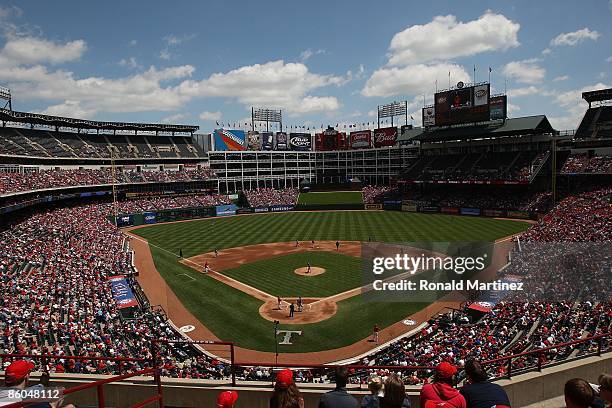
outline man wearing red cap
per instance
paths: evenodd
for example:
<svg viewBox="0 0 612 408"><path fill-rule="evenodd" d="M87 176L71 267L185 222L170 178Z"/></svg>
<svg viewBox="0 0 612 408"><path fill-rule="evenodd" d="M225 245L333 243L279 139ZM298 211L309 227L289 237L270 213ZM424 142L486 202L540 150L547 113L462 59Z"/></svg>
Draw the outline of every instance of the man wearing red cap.
<svg viewBox="0 0 612 408"><path fill-rule="evenodd" d="M218 408L230 408L234 407L234 405L238 398L238 393L235 391L223 391L218 395L218 399L217 402Z"/></svg>
<svg viewBox="0 0 612 408"><path fill-rule="evenodd" d="M5 370L5 384L7 388L17 390L26 390L30 377L30 373L35 367L33 363L23 360L18 360L11 363ZM33 408L60 408L75 408L72 404L62 405L63 400L53 402L28 405ZM0 394L0 406L8 405L17 402L21 401L21 399L8 399L10 390L3 390ZM45 388L40 384L39 384L29 388Z"/></svg>
<svg viewBox="0 0 612 408"><path fill-rule="evenodd" d="M437 366L433 383L424 385L420 394L420 408L466 408L466 402L464 398L457 389L453 388L453 379L458 369L453 365L447 362L442 362Z"/></svg>

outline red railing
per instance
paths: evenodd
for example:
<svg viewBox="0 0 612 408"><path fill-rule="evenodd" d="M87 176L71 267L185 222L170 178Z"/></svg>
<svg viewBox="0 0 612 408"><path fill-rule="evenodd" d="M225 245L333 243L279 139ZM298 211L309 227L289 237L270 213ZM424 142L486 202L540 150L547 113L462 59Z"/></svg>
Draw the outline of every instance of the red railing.
<svg viewBox="0 0 612 408"><path fill-rule="evenodd" d="M236 386L236 368L245 367L286 368L329 370L336 368L340 365L310 364L295 364L248 362L235 362L234 343L226 342L177 340L154 340L152 343L153 359L113 357L97 357L53 355L15 354L0 354L0 359L9 358L29 358L43 361L55 359L93 360L150 363L151 367L84 384L66 389L63 395L69 395L76 392L96 387L97 397L97 404L98 408L104 408L104 385L137 376L152 376L158 392L149 398L132 406L132 408L144 407L153 403L157 402L158 407L163 408L163 391L159 365L157 361L157 347L161 344L175 343L201 345L224 345L230 347L231 386ZM486 366L507 361L508 367L507 378L511 377L513 369L512 363L514 359L533 355L537 355L537 370L541 371L543 367L543 355L547 352L593 341L597 341L597 353L588 353L587 355L600 355L609 348L603 349L604 340L612 335L612 331L598 335L563 343L556 344L548 347L497 358L482 362ZM384 370L403 371L434 370L432 366L375 366L354 364L342 366L349 369L358 370ZM14 408L27 406L27 403L18 402L4 406L4 408ZM531 371L534 367L527 367L526 370ZM567 360L561 360L556 363L562 363Z"/></svg>

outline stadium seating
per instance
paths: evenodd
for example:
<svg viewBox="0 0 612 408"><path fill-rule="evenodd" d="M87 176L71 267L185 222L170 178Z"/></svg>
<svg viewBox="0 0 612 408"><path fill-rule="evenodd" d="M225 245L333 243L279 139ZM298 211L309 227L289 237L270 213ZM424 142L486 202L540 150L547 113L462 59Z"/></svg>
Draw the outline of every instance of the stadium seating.
<svg viewBox="0 0 612 408"><path fill-rule="evenodd" d="M598 156L599 155L591 156L587 154L571 154L565 162L561 171L563 173L596 173L607 174L612 173L612 156L608 155Z"/></svg>
<svg viewBox="0 0 612 408"><path fill-rule="evenodd" d="M270 188L260 188L255 190L245 191L245 193L250 207L264 207L278 205L296 205L299 192L297 189L290 188L278 190Z"/></svg>
<svg viewBox="0 0 612 408"><path fill-rule="evenodd" d="M178 136L136 135L102 133L96 134L61 132L6 127L0 129L0 154L19 156L65 158L110 158L113 151L116 158L196 158L205 157L205 152L196 144L192 142L190 137Z"/></svg>

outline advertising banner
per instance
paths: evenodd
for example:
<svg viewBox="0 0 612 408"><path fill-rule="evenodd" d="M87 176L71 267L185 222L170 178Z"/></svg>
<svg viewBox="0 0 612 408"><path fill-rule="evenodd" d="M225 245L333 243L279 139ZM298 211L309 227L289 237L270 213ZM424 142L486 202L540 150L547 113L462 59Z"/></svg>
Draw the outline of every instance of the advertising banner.
<svg viewBox="0 0 612 408"><path fill-rule="evenodd" d="M367 210L381 210L383 207L383 205L381 204L365 204L364 207Z"/></svg>
<svg viewBox="0 0 612 408"><path fill-rule="evenodd" d="M391 127L387 128L374 129L374 147L378 148L381 147L391 146L395 145L397 137L397 127Z"/></svg>
<svg viewBox="0 0 612 408"><path fill-rule="evenodd" d="M242 130L216 129L213 133L214 144L215 150L220 151L242 151L246 150L246 133Z"/></svg>
<svg viewBox="0 0 612 408"><path fill-rule="evenodd" d="M500 96L490 97L490 120L502 120L506 119L507 115L507 95L502 95Z"/></svg>
<svg viewBox="0 0 612 408"><path fill-rule="evenodd" d="M330 151L338 149L338 132L333 129L329 129L324 131L322 135L322 150Z"/></svg>
<svg viewBox="0 0 612 408"><path fill-rule="evenodd" d="M248 146L248 150L261 150L261 140L259 132L255 131L249 131L247 134Z"/></svg>
<svg viewBox="0 0 612 408"><path fill-rule="evenodd" d="M505 211L499 210L490 210L487 209L483 210L483 215L489 217L505 217Z"/></svg>
<svg viewBox="0 0 612 408"><path fill-rule="evenodd" d="M254 213L254 209L252 208L240 208L236 210L236 214L250 214Z"/></svg>
<svg viewBox="0 0 612 408"><path fill-rule="evenodd" d="M350 149L363 149L371 147L371 130L364 130L362 131L356 131L350 133Z"/></svg>
<svg viewBox="0 0 612 408"><path fill-rule="evenodd" d="M254 210L255 213L264 213L269 212L269 208L267 207L255 207Z"/></svg>
<svg viewBox="0 0 612 408"><path fill-rule="evenodd" d="M446 214L459 214L459 208L453 207L441 207L440 212Z"/></svg>
<svg viewBox="0 0 612 408"><path fill-rule="evenodd" d="M216 211L216 216L226 216L235 215L237 207L233 204L229 204L231 205L220 205L215 207Z"/></svg>
<svg viewBox="0 0 612 408"><path fill-rule="evenodd" d="M435 121L435 108L436 107L432 106L431 107L427 107L423 108L422 113L422 122L424 127L426 127L435 126L436 122Z"/></svg>
<svg viewBox="0 0 612 408"><path fill-rule="evenodd" d="M300 151L308 151L312 150L312 138L311 134L307 133L290 133L289 138L289 145L291 150Z"/></svg>
<svg viewBox="0 0 612 408"><path fill-rule="evenodd" d="M277 132L275 136L275 139L274 150L287 150L288 148L288 137L286 133L284 132Z"/></svg>
<svg viewBox="0 0 612 408"><path fill-rule="evenodd" d="M118 215L116 219L117 226L120 227L130 226L133 225L133 220L131 215Z"/></svg>
<svg viewBox="0 0 612 408"><path fill-rule="evenodd" d="M271 132L263 132L260 134L261 142L261 149L264 150L272 150L273 148L273 133Z"/></svg>
<svg viewBox="0 0 612 408"><path fill-rule="evenodd" d="M156 213L154 212L144 212L143 215L144 223L147 224L152 224L156 223Z"/></svg>
<svg viewBox="0 0 612 408"><path fill-rule="evenodd" d="M479 85L474 87L474 106L477 106L488 105L489 101L489 84L482 84L484 85Z"/></svg>
<svg viewBox="0 0 612 408"><path fill-rule="evenodd" d="M402 204L402 211L411 212L417 212L417 205L415 204Z"/></svg>
<svg viewBox="0 0 612 408"><path fill-rule="evenodd" d="M528 219L530 218L530 214L528 212L524 211L507 211L507 217L512 218L524 219Z"/></svg>
<svg viewBox="0 0 612 408"><path fill-rule="evenodd" d="M294 207L293 205L277 205L275 206L271 206L269 207L271 212L278 212L291 211L295 208Z"/></svg>
<svg viewBox="0 0 612 408"><path fill-rule="evenodd" d="M440 208L435 206L425 206L421 207L421 212L430 213L436 213L440 211Z"/></svg>
<svg viewBox="0 0 612 408"><path fill-rule="evenodd" d="M123 275L120 275L108 278L111 287L111 291L117 306L117 308L121 309L131 307L137 307L138 303L136 300L129 284Z"/></svg>
<svg viewBox="0 0 612 408"><path fill-rule="evenodd" d="M460 214L463 215L468 215L479 216L481 212L479 208L468 208L462 207L464 208L460 208Z"/></svg>

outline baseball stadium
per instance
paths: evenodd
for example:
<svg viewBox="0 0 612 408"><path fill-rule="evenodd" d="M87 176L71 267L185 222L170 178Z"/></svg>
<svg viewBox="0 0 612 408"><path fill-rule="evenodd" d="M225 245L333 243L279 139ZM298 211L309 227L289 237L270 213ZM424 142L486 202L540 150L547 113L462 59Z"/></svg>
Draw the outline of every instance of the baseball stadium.
<svg viewBox="0 0 612 408"><path fill-rule="evenodd" d="M134 104L145 81L183 78L152 66L124 98L104 93L63 104L71 109L39 109L30 101L63 91L53 85L41 94L31 76L34 69L55 70L56 78L77 75L56 67L66 50L19 25L23 9L0 7L0 22L7 27L0 61L0 207L0 380L0 407L409 407L606 407L612 403L612 88L602 83L564 96L577 118L572 130L556 129L558 118L539 110L530 115L515 116L522 91L500 88L488 67L488 80L460 77L451 83L451 71L438 77L424 96L403 89L401 81L384 85L393 88L370 113L348 120L335 109L317 108L318 119L303 122L289 98L285 106L267 98L268 88L252 99L238 97L237 107L215 100L219 110L190 121L186 113L167 118L159 110L188 109L191 100L171 109L104 108L117 103ZM418 42L415 32L426 27L405 20L389 46L391 66L400 41ZM242 68L226 83L217 72L206 80L213 98L234 88L234 80L250 70ZM168 61L179 57L177 48L193 40L188 35L164 37ZM482 19L510 20L489 10L481 18L465 23L477 30ZM298 66L319 57L335 58L332 51L309 52ZM191 78L175 86L187 96L197 92ZM122 60L121 68L145 69L134 61ZM310 104L325 104L325 96L306 96ZM71 41L81 54L99 52ZM414 58L416 44L396 58ZM550 44L575 41L571 32ZM79 80L85 90L95 82L92 78ZM358 98L366 98L374 73ZM38 55L24 52L34 42ZM439 15L430 24L440 24L446 17ZM325 77L335 87L345 83ZM407 66L427 70L427 64Z"/></svg>

